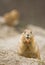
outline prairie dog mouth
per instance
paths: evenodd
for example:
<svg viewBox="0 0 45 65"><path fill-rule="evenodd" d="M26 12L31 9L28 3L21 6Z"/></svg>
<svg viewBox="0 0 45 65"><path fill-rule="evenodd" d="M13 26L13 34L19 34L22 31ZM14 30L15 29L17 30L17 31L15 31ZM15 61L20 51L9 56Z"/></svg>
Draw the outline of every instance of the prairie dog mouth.
<svg viewBox="0 0 45 65"><path fill-rule="evenodd" d="M31 40L28 36L25 40L27 43L31 42Z"/></svg>
<svg viewBox="0 0 45 65"><path fill-rule="evenodd" d="M27 37L25 38L30 39L30 36L28 35L25 36Z"/></svg>
<svg viewBox="0 0 45 65"><path fill-rule="evenodd" d="M30 34L25 34L25 40L27 43L31 42L31 38Z"/></svg>
<svg viewBox="0 0 45 65"><path fill-rule="evenodd" d="M28 39L29 39L29 37L25 37Z"/></svg>

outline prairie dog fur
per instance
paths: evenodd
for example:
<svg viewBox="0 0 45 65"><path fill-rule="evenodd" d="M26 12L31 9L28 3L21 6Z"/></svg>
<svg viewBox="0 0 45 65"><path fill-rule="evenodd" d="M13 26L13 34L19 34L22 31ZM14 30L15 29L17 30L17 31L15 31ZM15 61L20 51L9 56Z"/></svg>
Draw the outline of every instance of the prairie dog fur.
<svg viewBox="0 0 45 65"><path fill-rule="evenodd" d="M20 15L19 11L18 11L15 9L11 11L5 14L4 14L3 18L4 16L5 22L6 24L10 26L14 26L18 24L19 23Z"/></svg>
<svg viewBox="0 0 45 65"><path fill-rule="evenodd" d="M25 30L21 35L19 43L18 54L25 57L30 58L35 58L40 59L40 54L38 45L35 43L35 40L33 34L31 30Z"/></svg>

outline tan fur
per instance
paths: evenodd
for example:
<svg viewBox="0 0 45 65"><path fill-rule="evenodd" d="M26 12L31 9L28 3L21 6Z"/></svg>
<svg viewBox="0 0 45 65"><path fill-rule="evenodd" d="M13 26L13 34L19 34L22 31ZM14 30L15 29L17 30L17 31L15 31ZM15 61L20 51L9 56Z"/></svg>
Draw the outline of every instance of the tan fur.
<svg viewBox="0 0 45 65"><path fill-rule="evenodd" d="M36 44L34 38L32 34L31 38L29 42L26 42L26 39L24 35L26 34L22 33L19 43L18 54L29 58L35 58L40 59L40 54L38 45ZM25 31L28 33L29 30ZM31 34L31 33L30 32L30 34Z"/></svg>
<svg viewBox="0 0 45 65"><path fill-rule="evenodd" d="M15 9L5 14L4 15L3 17L5 18L6 22L7 25L11 26L15 23L16 26L16 22L18 24L17 20L18 22L20 17L20 16L19 12Z"/></svg>

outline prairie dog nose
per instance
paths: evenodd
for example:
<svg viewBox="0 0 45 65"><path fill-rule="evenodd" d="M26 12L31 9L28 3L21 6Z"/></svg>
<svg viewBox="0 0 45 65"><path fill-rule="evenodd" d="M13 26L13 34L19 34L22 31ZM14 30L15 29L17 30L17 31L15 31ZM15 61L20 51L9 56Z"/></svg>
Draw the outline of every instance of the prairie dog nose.
<svg viewBox="0 0 45 65"><path fill-rule="evenodd" d="M29 37L29 34L27 34L27 37Z"/></svg>
<svg viewBox="0 0 45 65"><path fill-rule="evenodd" d="M27 34L26 38L29 39L29 34Z"/></svg>

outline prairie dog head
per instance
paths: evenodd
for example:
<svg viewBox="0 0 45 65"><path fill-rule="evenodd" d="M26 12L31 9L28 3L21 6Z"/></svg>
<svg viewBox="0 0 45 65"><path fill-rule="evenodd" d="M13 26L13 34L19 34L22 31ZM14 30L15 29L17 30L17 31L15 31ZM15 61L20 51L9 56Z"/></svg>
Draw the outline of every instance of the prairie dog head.
<svg viewBox="0 0 45 65"><path fill-rule="evenodd" d="M28 42L26 43L32 42L33 38L33 35L31 30L27 29L22 33L22 34L21 38L23 42Z"/></svg>
<svg viewBox="0 0 45 65"><path fill-rule="evenodd" d="M19 19L20 15L19 11L18 11L15 9L11 11L10 14L12 17L12 18Z"/></svg>
<svg viewBox="0 0 45 65"><path fill-rule="evenodd" d="M15 9L10 12L10 17L11 17L13 21L13 25L15 25L19 24L20 16L20 14L18 10Z"/></svg>
<svg viewBox="0 0 45 65"><path fill-rule="evenodd" d="M7 17L12 18L15 20L20 18L20 14L18 10L15 9L11 11L6 13L5 15L4 13L4 18L9 18Z"/></svg>

